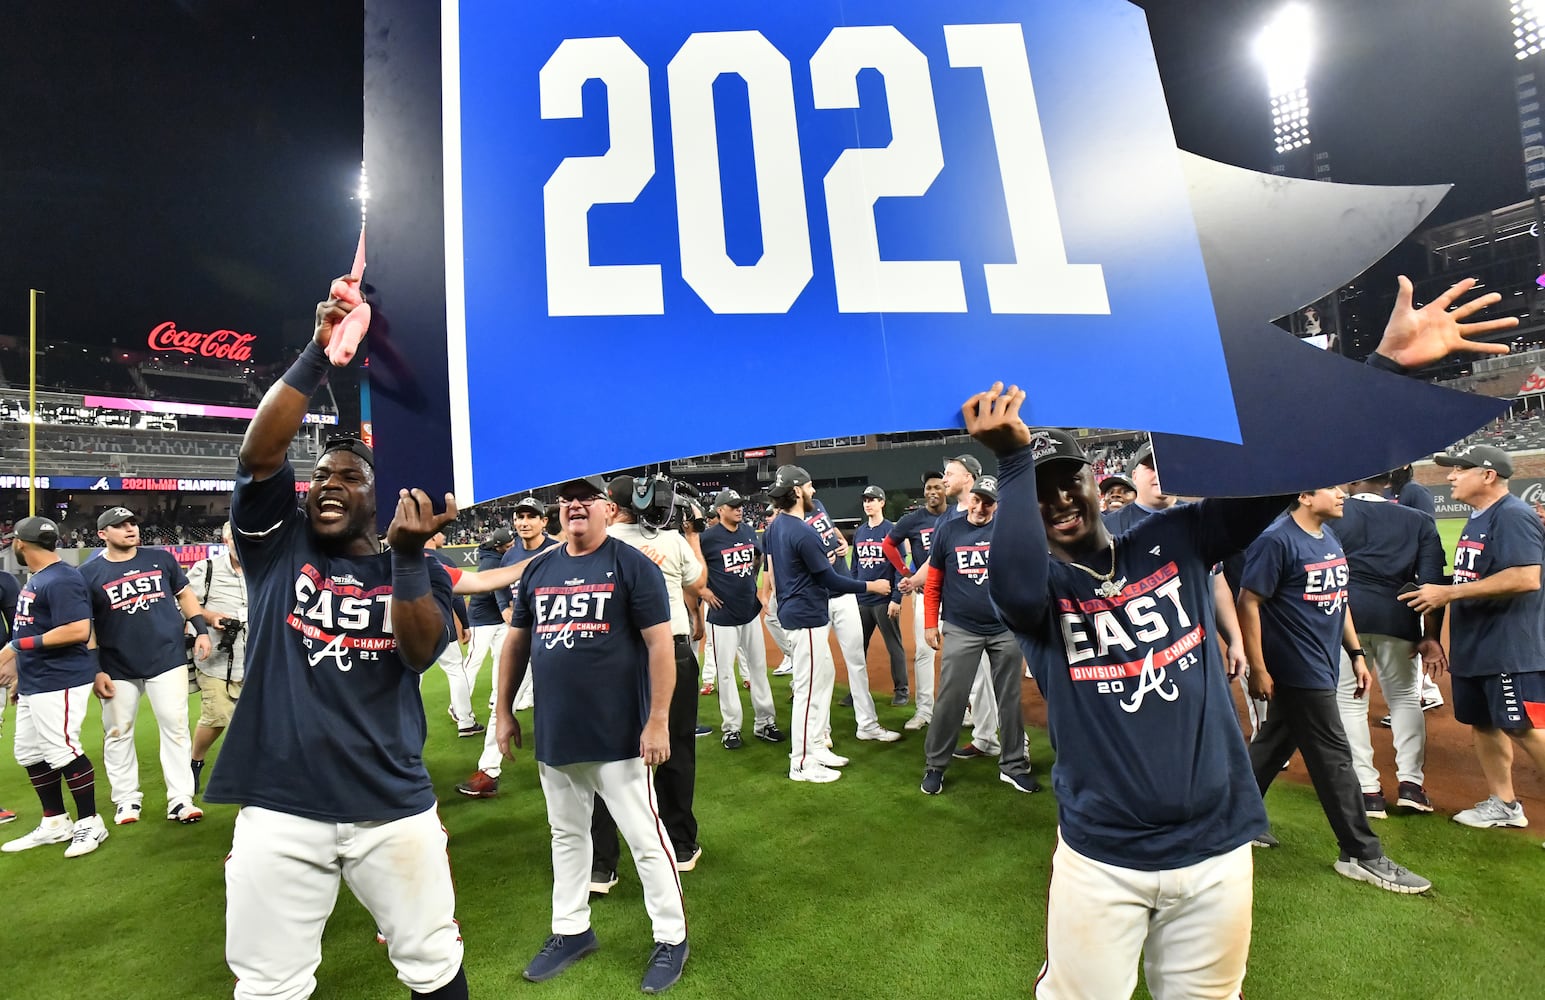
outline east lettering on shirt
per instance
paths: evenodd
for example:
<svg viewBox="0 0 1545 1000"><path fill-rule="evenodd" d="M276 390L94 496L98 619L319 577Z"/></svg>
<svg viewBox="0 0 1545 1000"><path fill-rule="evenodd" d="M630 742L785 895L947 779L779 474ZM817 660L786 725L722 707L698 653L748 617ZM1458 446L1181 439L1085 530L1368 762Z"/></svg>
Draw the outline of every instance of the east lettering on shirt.
<svg viewBox="0 0 1545 1000"><path fill-rule="evenodd" d="M435 805L435 794L422 758L426 729L418 672L399 659L391 621L391 553L330 557L313 540L306 512L296 506L293 469L288 462L264 481L239 468L231 508L234 543L248 579L249 606L246 682L205 794L207 801L256 806L329 823L388 821L422 813ZM423 556L444 627L434 656L441 654L453 636L451 580L440 562L429 551Z"/></svg>
<svg viewBox="0 0 1545 1000"><path fill-rule="evenodd" d="M785 629L816 628L830 624L829 604L832 593L861 593L867 591L867 585L840 572L832 566L816 530L798 516L780 515L773 518L764 533L766 552L773 570L779 620Z"/></svg>
<svg viewBox="0 0 1545 1000"><path fill-rule="evenodd" d="M1185 867L1242 846L1267 827L1265 809L1254 781L1217 642L1204 641L1214 628L1209 567L1241 548L1281 509L1282 498L1241 501L1207 500L1158 512L1135 525L1117 548L1114 581L1122 585L1115 597L1099 597L1100 581L1089 572L1049 556L1036 494L1031 450L1027 447L1001 459L992 559L1017 571L991 575L988 586L1004 624L1014 630L1027 661L1039 664L1034 677L1048 705L1049 732L1056 754L1053 775L1062 838L1079 854L1113 865L1148 871ZM1107 569L1105 551L1090 557L1096 571Z"/></svg>
<svg viewBox="0 0 1545 1000"><path fill-rule="evenodd" d="M110 561L100 555L90 560L79 569L91 593L96 637L102 669L115 679L148 679L183 665L188 659L184 641L185 619L176 597L188 584L186 574L168 551L140 546L129 560Z"/></svg>
<svg viewBox="0 0 1545 1000"><path fill-rule="evenodd" d="M756 581L763 554L754 533L743 521L735 531L730 531L721 523L708 527L700 537L700 545L707 568L709 588L721 602L721 608L708 608L706 617L710 624L726 627L742 625L754 620L762 608L756 590Z"/></svg>
<svg viewBox="0 0 1545 1000"><path fill-rule="evenodd" d="M895 524L889 536L890 541L899 548L904 541L907 546L912 572L919 571L929 558L931 541L939 515L933 514L923 506L904 514Z"/></svg>
<svg viewBox="0 0 1545 1000"><path fill-rule="evenodd" d="M861 594L856 597L861 605L880 606L890 603L899 604L901 598L898 575L884 553L884 543L895 527L892 522L883 519L879 525L872 527L865 521L859 524L855 531L851 555L855 578L861 581L888 580L892 586L890 596L868 593Z"/></svg>
<svg viewBox="0 0 1545 1000"><path fill-rule="evenodd" d="M832 558L832 564L842 575L851 575L847 559L836 555L843 539L840 530L830 516L822 502L815 498L812 502L812 510L804 519L805 523L817 532L823 550Z"/></svg>
<svg viewBox="0 0 1545 1000"><path fill-rule="evenodd" d="M517 584L511 606L511 627L530 630L530 668L534 690L541 691L534 704L535 757L548 766L632 759L640 755L640 741L651 703L649 654L641 631L671 621L664 574L644 553L610 536L596 550L581 556L572 556L563 545L550 549L533 561Z"/></svg>
<svg viewBox="0 0 1545 1000"><path fill-rule="evenodd" d="M1545 589L1500 598L1454 601L1449 604L1451 645L1450 668L1455 675L1469 677L1545 671ZM1545 560L1545 531L1529 504L1509 493L1484 510L1473 513L1467 521L1454 554L1454 583L1461 586L1514 567L1541 565Z"/></svg>
<svg viewBox="0 0 1545 1000"><path fill-rule="evenodd" d="M1274 683L1290 687L1325 690L1337 687L1350 573L1343 548L1329 526L1324 527L1320 538L1309 533L1289 517L1268 528L1246 551L1241 587L1263 597L1260 605L1262 656Z"/></svg>
<svg viewBox="0 0 1545 1000"><path fill-rule="evenodd" d="M994 524L974 525L966 518L957 518L939 529L934 536L929 562L941 575L940 618L949 625L977 635L995 635L1004 631L1005 627L998 617L989 596L989 550Z"/></svg>
<svg viewBox="0 0 1545 1000"><path fill-rule="evenodd" d="M52 564L32 575L19 591L13 628L15 637L22 638L42 635L59 626L92 618L92 607L87 585L77 569L61 561ZM83 642L66 646L17 651L17 692L23 696L92 684L98 671L97 656Z"/></svg>

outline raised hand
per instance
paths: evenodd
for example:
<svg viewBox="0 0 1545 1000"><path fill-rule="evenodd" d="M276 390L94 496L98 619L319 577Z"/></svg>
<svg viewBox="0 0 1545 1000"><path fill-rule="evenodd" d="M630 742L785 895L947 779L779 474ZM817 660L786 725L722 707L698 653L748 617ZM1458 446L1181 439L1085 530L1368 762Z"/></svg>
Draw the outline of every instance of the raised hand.
<svg viewBox="0 0 1545 1000"><path fill-rule="evenodd" d="M459 512L454 497L451 493L445 494L445 512L435 514L430 498L421 489L401 489L396 512L387 530L387 543L392 549L407 552L422 550L424 543L456 518Z"/></svg>
<svg viewBox="0 0 1545 1000"><path fill-rule="evenodd" d="M325 351L329 351L341 325L348 315L364 303L359 287L359 279L346 275L334 280L330 287L328 300L318 303L313 341Z"/></svg>
<svg viewBox="0 0 1545 1000"><path fill-rule="evenodd" d="M343 367L353 359L359 344L368 330L371 317L371 307L361 299L360 286L365 265L365 233L362 227L355 258L350 273L346 278L335 281L332 295L346 299L355 307L338 326L329 343L325 346L330 360L335 367Z"/></svg>
<svg viewBox="0 0 1545 1000"><path fill-rule="evenodd" d="M1517 326L1518 318L1511 317L1468 323L1461 321L1499 302L1500 293L1491 292L1450 309L1452 304L1476 285L1476 278L1465 278L1419 310L1413 307L1413 285L1404 275L1398 277L1399 289L1396 304L1376 352L1406 368L1417 368L1434 363L1456 353L1507 354L1507 345L1474 342L1468 338Z"/></svg>
<svg viewBox="0 0 1545 1000"><path fill-rule="evenodd" d="M1030 444L1030 430L1019 415L1027 393L1011 384L1005 392L1002 382L995 382L988 391L974 395L967 400L962 409L968 433L996 454L1004 455Z"/></svg>

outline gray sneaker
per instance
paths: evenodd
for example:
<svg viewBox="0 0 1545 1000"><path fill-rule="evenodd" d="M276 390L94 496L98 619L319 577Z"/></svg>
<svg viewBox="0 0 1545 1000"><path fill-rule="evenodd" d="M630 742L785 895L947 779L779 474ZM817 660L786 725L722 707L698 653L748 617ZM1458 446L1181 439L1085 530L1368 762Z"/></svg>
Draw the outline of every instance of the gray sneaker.
<svg viewBox="0 0 1545 1000"><path fill-rule="evenodd" d="M1509 805L1494 795L1470 808L1454 815L1454 821L1467 826L1477 828L1508 827L1521 828L1529 825L1520 801Z"/></svg>
<svg viewBox="0 0 1545 1000"><path fill-rule="evenodd" d="M1343 858L1334 864L1336 872L1348 878L1369 883L1385 890L1400 894L1418 894L1428 891L1431 887L1430 881L1397 864L1384 855L1368 860Z"/></svg>

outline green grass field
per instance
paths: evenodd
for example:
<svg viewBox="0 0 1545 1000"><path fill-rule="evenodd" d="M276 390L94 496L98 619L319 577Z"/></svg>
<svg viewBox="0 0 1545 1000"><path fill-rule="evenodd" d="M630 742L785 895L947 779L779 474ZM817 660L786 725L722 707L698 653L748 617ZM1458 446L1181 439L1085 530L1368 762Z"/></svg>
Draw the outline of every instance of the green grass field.
<svg viewBox="0 0 1545 1000"><path fill-rule="evenodd" d="M1445 572L1452 572L1452 559L1457 543L1467 521L1467 518L1438 518L1436 522L1445 553Z"/></svg>
<svg viewBox="0 0 1545 1000"><path fill-rule="evenodd" d="M1048 863L1054 844L1055 802L1049 793L1024 797L998 781L992 762L956 763L939 798L920 795L922 741L916 733L894 746L852 740L852 710L833 711L837 750L854 758L843 780L828 786L796 785L786 779L786 748L754 742L731 754L712 736L699 741L697 804L704 858L684 879L693 953L675 996L684 998L1026 997L1043 956ZM1424 897L1400 897L1336 876L1333 837L1308 787L1282 782L1267 797L1281 851L1256 853L1254 944L1245 994L1253 1000L1280 998L1522 997L1534 994L1543 855L1537 835L1463 829L1440 815L1374 821L1391 856L1433 879L1436 889ZM224 963L223 863L235 810L210 806L205 822L189 828L165 823L152 717L144 707L138 741L147 799L144 821L113 833L95 854L67 861L60 846L0 857L0 899L6 912L0 996L31 1000L96 996L163 999L229 997L233 980ZM548 931L551 882L546 816L529 752L505 770L501 797L486 802L461 798L452 789L473 767L481 743L456 738L446 713L445 677L434 669L423 683L432 735L425 752L449 830L472 996L569 998L635 995L651 940L635 876L625 856L621 884L593 908L602 950L555 981L537 987L518 975ZM345 889L326 931L317 996L336 1000L405 997L366 914ZM9 718L0 771L0 802L23 813L0 837L20 836L38 822L37 802L11 755ZM99 769L98 803L111 815L101 770L99 713L93 707L83 738ZM1032 733L1032 757L1044 779L1050 749L1039 731ZM911 710L881 706L882 721L898 729ZM703 698L703 721L718 722L716 700ZM773 680L782 707L787 679Z"/></svg>

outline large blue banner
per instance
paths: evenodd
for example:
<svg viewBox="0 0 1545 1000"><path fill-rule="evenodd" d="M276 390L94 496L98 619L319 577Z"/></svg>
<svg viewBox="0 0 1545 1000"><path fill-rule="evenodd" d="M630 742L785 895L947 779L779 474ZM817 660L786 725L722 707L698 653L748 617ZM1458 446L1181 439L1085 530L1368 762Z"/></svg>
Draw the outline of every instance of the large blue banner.
<svg viewBox="0 0 1545 1000"><path fill-rule="evenodd" d="M1240 429L1195 228L1143 13L1125 0L851 0L751 6L707 2L512 4L498 0L446 2L441 34L449 384L456 491L463 501L488 499L573 476L761 443L958 425L960 402L998 376L1028 387L1032 422L1130 427L1237 442ZM513 444L512 430L540 424L541 448Z"/></svg>

